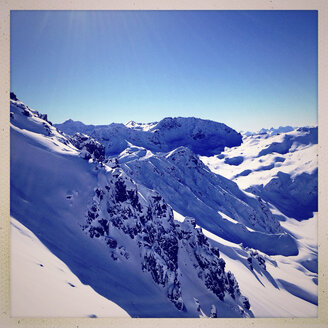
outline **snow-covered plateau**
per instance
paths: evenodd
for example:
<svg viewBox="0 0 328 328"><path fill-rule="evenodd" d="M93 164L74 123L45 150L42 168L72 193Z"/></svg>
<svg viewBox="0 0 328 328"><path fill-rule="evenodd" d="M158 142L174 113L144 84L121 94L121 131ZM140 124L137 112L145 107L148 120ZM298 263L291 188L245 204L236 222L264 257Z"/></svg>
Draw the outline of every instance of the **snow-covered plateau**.
<svg viewBox="0 0 328 328"><path fill-rule="evenodd" d="M10 199L11 223L11 304L13 316L149 317L201 318L234 317L316 317L318 305L318 261L317 240L318 200L317 127L285 128L262 130L258 133L239 133L222 123L194 118L165 118L159 122L116 124L96 126L70 120L54 125L43 115L12 96L10 102L11 138L11 182Z"/></svg>

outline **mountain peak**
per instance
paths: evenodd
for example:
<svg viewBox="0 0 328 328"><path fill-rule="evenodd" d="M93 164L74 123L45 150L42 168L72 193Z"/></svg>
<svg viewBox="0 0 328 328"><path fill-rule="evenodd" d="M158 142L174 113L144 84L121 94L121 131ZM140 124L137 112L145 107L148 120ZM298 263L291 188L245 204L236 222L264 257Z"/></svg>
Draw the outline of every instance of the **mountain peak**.
<svg viewBox="0 0 328 328"><path fill-rule="evenodd" d="M71 123L75 122L71 119L67 119L67 120L63 122L63 124L67 123Z"/></svg>

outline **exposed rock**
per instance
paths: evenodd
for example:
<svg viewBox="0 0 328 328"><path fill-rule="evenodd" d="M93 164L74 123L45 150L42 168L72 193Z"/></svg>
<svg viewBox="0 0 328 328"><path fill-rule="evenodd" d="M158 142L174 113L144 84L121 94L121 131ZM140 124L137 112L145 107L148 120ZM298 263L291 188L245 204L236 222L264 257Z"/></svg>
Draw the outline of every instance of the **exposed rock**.
<svg viewBox="0 0 328 328"><path fill-rule="evenodd" d="M183 310L185 306L182 296L179 262L179 253L184 252L190 255L190 260L194 265L197 275L206 288L223 302L227 294L239 305L245 308L242 297L236 280L231 272L225 272L225 262L220 256L219 249L210 245L207 238L196 225L194 218L187 218L181 223L173 220L173 211L159 193L154 191L140 191L135 183L119 167L111 168L107 167L99 172L99 181L103 182L95 189L95 194L86 214L86 223L82 228L93 238L101 239L107 245L111 258L116 261L129 261L130 255L114 236L116 231L121 231L138 245L141 261L141 268L145 273L149 273L155 283L165 290L167 297L179 310Z"/></svg>
<svg viewBox="0 0 328 328"><path fill-rule="evenodd" d="M77 148L82 151L81 152L81 157L82 157L88 160L92 158L93 160L102 161L105 159L105 149L103 145L87 135L82 133L76 133L71 137L69 138L70 142Z"/></svg>
<svg viewBox="0 0 328 328"><path fill-rule="evenodd" d="M14 92L10 92L10 99L16 101L18 101L18 99Z"/></svg>

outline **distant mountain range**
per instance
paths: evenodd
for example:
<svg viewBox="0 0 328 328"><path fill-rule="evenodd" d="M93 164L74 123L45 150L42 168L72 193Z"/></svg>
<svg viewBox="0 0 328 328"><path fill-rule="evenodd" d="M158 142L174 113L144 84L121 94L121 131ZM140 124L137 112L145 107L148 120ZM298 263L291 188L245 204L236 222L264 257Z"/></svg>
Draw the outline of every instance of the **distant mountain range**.
<svg viewBox="0 0 328 328"><path fill-rule="evenodd" d="M243 133L244 135L249 136L257 134L261 134L276 135L281 133L285 133L293 131L295 128L296 127L288 126L281 126L277 128L270 127L272 128L268 129L263 128L256 132L254 132L248 131Z"/></svg>
<svg viewBox="0 0 328 328"><path fill-rule="evenodd" d="M128 147L129 143L138 146L144 147L155 152L168 152L180 146L186 146L197 154L204 155L213 155L218 153L226 147L231 147L240 145L242 141L242 136L234 130L222 123L218 123L213 121L198 119L192 117L186 118L181 117L175 118L168 117L157 123L141 124L130 121L127 125L114 123L107 125L85 125L81 122L68 120L61 124L54 124L58 129L68 134L73 134L76 132L84 133L102 143L106 149L106 154L111 155L117 155Z"/></svg>

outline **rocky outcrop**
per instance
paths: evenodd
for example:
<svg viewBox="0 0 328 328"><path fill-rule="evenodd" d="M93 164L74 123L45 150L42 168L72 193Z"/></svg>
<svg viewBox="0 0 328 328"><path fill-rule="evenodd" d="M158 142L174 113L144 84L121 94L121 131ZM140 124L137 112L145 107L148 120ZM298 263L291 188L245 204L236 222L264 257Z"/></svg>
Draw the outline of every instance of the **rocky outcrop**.
<svg viewBox="0 0 328 328"><path fill-rule="evenodd" d="M182 252L188 253L199 280L196 284L202 284L222 301L229 295L236 303L246 310L250 308L247 298L241 295L238 284L232 273L225 271L225 262L220 256L219 250L211 245L201 229L196 227L195 219L187 218L182 223L174 221L172 209L158 192L145 189L140 190L134 182L112 160L112 167L100 168L99 177L99 185L95 190L95 194L86 214L86 221L82 228L91 238L99 239L108 246L108 251L112 259L116 261L129 261L131 255L119 236L122 233L136 244L139 251L141 270L149 274L154 282L165 291L167 297L181 312L185 307L182 295L182 280L183 273L179 266L179 258Z"/></svg>
<svg viewBox="0 0 328 328"><path fill-rule="evenodd" d="M16 101L18 101L18 99L14 92L10 92L10 99Z"/></svg>
<svg viewBox="0 0 328 328"><path fill-rule="evenodd" d="M70 142L77 148L81 151L80 156L84 158L85 159L91 159L99 161L104 161L105 157L105 148L103 145L87 135L82 133L75 133L73 136L69 137Z"/></svg>

